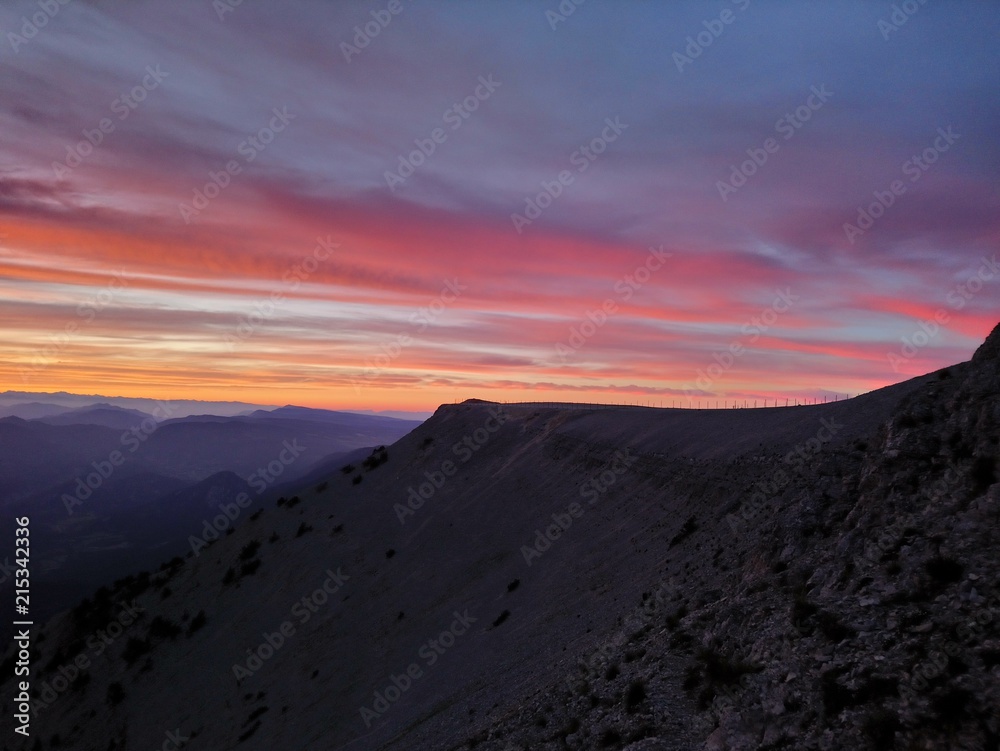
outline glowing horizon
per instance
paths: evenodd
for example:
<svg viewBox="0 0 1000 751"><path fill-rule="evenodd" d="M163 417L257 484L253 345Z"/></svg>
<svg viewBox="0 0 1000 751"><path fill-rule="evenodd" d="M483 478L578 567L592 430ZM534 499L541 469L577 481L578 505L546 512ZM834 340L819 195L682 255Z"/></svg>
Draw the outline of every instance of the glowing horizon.
<svg viewBox="0 0 1000 751"><path fill-rule="evenodd" d="M926 5L897 31L885 34L881 7L787 9L779 3L732 4L733 20L688 63L677 58L720 14L705 3L585 5L554 25L546 4L406 4L355 54L354 37L382 6L296 2L282 11L243 4L220 15L213 3L183 0L166 7L145 2L112 9L70 2L31 37L21 34L39 5L20 1L0 9L2 157L0 183L0 389L424 412L457 399L665 403L695 394L707 401L856 395L966 360L1000 318L997 116L996 11L974 4Z"/></svg>

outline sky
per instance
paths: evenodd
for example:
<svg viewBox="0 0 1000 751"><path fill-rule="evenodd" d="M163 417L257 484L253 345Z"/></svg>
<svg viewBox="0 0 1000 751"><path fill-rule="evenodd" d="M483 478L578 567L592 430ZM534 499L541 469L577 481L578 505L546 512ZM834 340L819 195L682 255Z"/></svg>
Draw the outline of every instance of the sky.
<svg viewBox="0 0 1000 751"><path fill-rule="evenodd" d="M362 3L175 0L169 3L40 0L0 6L0 388L178 399L226 399L347 409L428 409L460 399L707 404L735 401L844 398L965 360L1000 319L1000 63L1000 5L978 2L615 2L447 2L388 0Z"/></svg>

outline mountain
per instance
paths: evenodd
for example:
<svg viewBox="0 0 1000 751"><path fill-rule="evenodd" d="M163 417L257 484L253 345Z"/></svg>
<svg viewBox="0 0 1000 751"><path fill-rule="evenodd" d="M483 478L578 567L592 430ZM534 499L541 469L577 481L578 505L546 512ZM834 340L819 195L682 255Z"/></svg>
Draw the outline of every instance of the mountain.
<svg viewBox="0 0 1000 751"><path fill-rule="evenodd" d="M70 479L78 497L91 494L80 483L103 467L107 473L112 458L122 460L115 473L151 472L194 483L220 471L233 471L245 478L256 476L269 485L280 478L283 483L307 473L312 465L330 454L393 442L420 423L315 410L306 419L263 413L267 417L192 416L167 420L135 411L101 405L75 410L60 416L28 421L15 417L0 418L0 507L32 497L41 497L40 502L62 503L63 483ZM103 476L93 476L95 501L107 493ZM272 478L267 466L272 466L277 474Z"/></svg>
<svg viewBox="0 0 1000 751"><path fill-rule="evenodd" d="M212 413L225 416L231 416L257 409L267 409L268 405L256 405L240 402L184 400L173 400L166 402L149 398L117 397L102 395L83 395L64 392L24 392L8 390L0 393L0 409L41 400L45 402L71 409L88 407L97 403L109 404L118 407L159 415L164 409L173 417L181 417L193 414Z"/></svg>
<svg viewBox="0 0 1000 751"><path fill-rule="evenodd" d="M355 427L367 427L374 424L389 425L398 425L401 419L375 414L366 414L342 411L335 411L287 405L273 410L258 410L247 416L252 418L263 419L291 419L310 420ZM403 419L413 428L423 420Z"/></svg>
<svg viewBox="0 0 1000 751"><path fill-rule="evenodd" d="M61 482L86 472L90 462L104 460L112 452L123 448L120 441L122 433L102 426L84 425L50 426L34 420L29 421L16 417L0 418L0 502L5 512L8 505Z"/></svg>
<svg viewBox="0 0 1000 751"><path fill-rule="evenodd" d="M388 417L399 419L423 421L427 419L431 416L432 412L414 411L386 410L379 411L365 410L350 410L356 414L361 414Z"/></svg>
<svg viewBox="0 0 1000 751"><path fill-rule="evenodd" d="M53 416L65 412L68 408L55 404L30 401L30 402L11 404L4 406L0 406L0 418L13 416L26 420Z"/></svg>
<svg viewBox="0 0 1000 751"><path fill-rule="evenodd" d="M825 405L745 410L601 409L498 405L475 401L440 407L427 422L381 451L291 497L263 497L260 515L240 516L234 532L151 573L129 576L36 629L35 719L41 747L80 748L145 748L161 745L168 729L190 739L191 748L240 749L620 749L631 751L710 749L997 748L1000 638L998 523L1000 519L1000 325L969 362L849 400ZM8 649L2 690L12 696L13 651ZM110 628L118 635L109 644L89 638Z"/></svg>
<svg viewBox="0 0 1000 751"><path fill-rule="evenodd" d="M30 516L35 544L32 579L40 614L49 615L70 605L79 595L124 574L157 565L168 551L171 556L191 549L187 539L243 491L255 505L267 490L308 476L315 465L359 449L389 443L410 431L417 423L383 418L316 411L308 419L274 416L268 418L196 416L160 421L144 413L107 405L96 405L70 411L54 418L28 421L15 417L0 419L0 506L7 518ZM13 578L0 577L0 596L12 596Z"/></svg>
<svg viewBox="0 0 1000 751"><path fill-rule="evenodd" d="M37 418L35 421L50 425L98 425L123 430L127 430L141 425L144 420L154 420L153 415L137 410L120 407L105 403L100 403L84 407L67 410L59 414Z"/></svg>

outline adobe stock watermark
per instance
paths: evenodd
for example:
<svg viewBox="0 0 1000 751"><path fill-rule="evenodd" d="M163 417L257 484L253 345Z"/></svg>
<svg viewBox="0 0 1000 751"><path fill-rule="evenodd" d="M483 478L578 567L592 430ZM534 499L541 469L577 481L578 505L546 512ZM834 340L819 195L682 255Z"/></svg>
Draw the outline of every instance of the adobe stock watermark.
<svg viewBox="0 0 1000 751"><path fill-rule="evenodd" d="M321 264L329 259L333 251L341 246L333 241L330 236L326 238L318 237L316 245L311 254L287 269L282 276L284 287L273 291L266 297L254 303L253 312L240 316L233 333L226 333L225 340L230 352L235 351L236 346L253 336L260 327L276 315L279 307L287 301L286 294L294 292L318 270Z"/></svg>
<svg viewBox="0 0 1000 751"><path fill-rule="evenodd" d="M414 659L399 675L391 674L386 680L386 688L374 692L371 706L361 706L359 711L366 728L370 728L373 722L385 715L404 693L411 689L416 682L426 674L425 669L433 667L446 652L453 647L459 637L467 633L471 625L477 621L477 617L470 616L468 610L461 612L453 611L454 619L449 626L434 638L428 640L418 649L417 656L424 665Z"/></svg>
<svg viewBox="0 0 1000 751"><path fill-rule="evenodd" d="M212 542L218 540L253 502L253 498L246 492L239 492L232 503L221 502L218 507L220 513L212 518L204 520L200 536L189 535L188 542L195 557ZM291 466L302 454L308 448L301 445L297 438L283 441L282 449L276 458L263 467L259 467L245 479L258 497L263 493L281 477L287 467Z"/></svg>
<svg viewBox="0 0 1000 751"><path fill-rule="evenodd" d="M560 341L555 344L555 352L560 361L565 363L570 355L582 348L608 321L610 317L619 311L619 302L627 302L644 285L650 280L655 272L660 270L673 253L664 251L662 245L658 248L650 247L645 261L636 267L632 272L621 277L614 283L613 288L617 298L613 297L606 298L599 307L586 311L582 321L570 327L568 336L565 342Z"/></svg>
<svg viewBox="0 0 1000 751"><path fill-rule="evenodd" d="M94 471L83 477L77 477L73 494L63 493L61 499L68 515L72 515L77 506L82 506L127 460L133 454L156 432L162 422L170 417L174 410L172 405L159 401L152 414L121 434L119 443L127 452L118 449L112 450L104 459L91 462Z"/></svg>
<svg viewBox="0 0 1000 751"><path fill-rule="evenodd" d="M568 169L559 172L554 180L541 180L542 191L534 196L524 196L525 209L523 213L513 212L510 217L517 234L522 234L525 227L529 226L557 199L561 196L566 188L574 183L576 175ZM570 164L576 168L576 173L581 174L606 151L609 145L617 140L629 126L620 122L620 117L605 118L604 122L605 126L598 135L572 152L569 158Z"/></svg>
<svg viewBox="0 0 1000 751"><path fill-rule="evenodd" d="M233 12L242 5L244 0L212 0L212 6L215 10L220 21L224 21L226 15Z"/></svg>
<svg viewBox="0 0 1000 751"><path fill-rule="evenodd" d="M389 0L384 9L370 10L371 20L354 27L353 45L347 42L341 42L340 49L347 63L351 63L353 58L359 55L392 21L394 17L402 13L405 8L400 0Z"/></svg>
<svg viewBox="0 0 1000 751"><path fill-rule="evenodd" d="M452 304L468 289L468 285L461 284L457 277L451 280L446 280L440 294L427 305L410 314L408 320L413 330L402 331L392 340L378 345L382 353L373 358L365 359L365 369L359 378L352 378L351 381L356 393L360 393L365 381L372 382L397 358L401 355L405 348L413 344L418 336L428 329L445 311Z"/></svg>
<svg viewBox="0 0 1000 751"><path fill-rule="evenodd" d="M729 8L724 8L717 18L704 20L702 24L705 28L693 36L688 36L685 40L687 44L684 49L684 54L674 51L672 58L679 72L683 73L685 67L692 65L695 60L722 35L728 26L735 22L737 15ZM738 11L744 11L749 7L751 0L731 0L732 4L736 6Z"/></svg>
<svg viewBox="0 0 1000 751"><path fill-rule="evenodd" d="M98 122L96 127L92 129L83 128L82 133L84 139L66 147L66 158L62 161L53 161L52 166L55 179L63 179L84 162L107 137L115 131L117 124L109 117L103 117ZM150 65L145 68L146 73L138 84L112 101L109 106L111 113L117 116L119 122L125 121L170 74L161 70L161 65Z"/></svg>
<svg viewBox="0 0 1000 751"><path fill-rule="evenodd" d="M265 632L261 633L262 641L254 648L248 648L246 652L248 656L242 664L235 662L231 668L236 681L240 683L258 672L296 633L296 624L300 627L304 626L334 594L339 592L350 577L342 572L340 567L335 572L329 569L325 571L326 577L321 586L296 601L289 611L289 615L277 628L274 632Z"/></svg>
<svg viewBox="0 0 1000 751"><path fill-rule="evenodd" d="M752 317L741 326L741 334L747 338L747 344L742 343L739 338L730 343L724 350L712 352L712 358L716 361L704 369L697 369L696 390L689 387L684 389L689 401L693 401L695 391L704 391L731 369L739 358L746 354L749 346L757 342L759 338L776 324L780 316L790 311L793 305L801 299L788 287L783 290L777 290L774 299L771 304L763 309L760 314Z"/></svg>
<svg viewBox="0 0 1000 751"><path fill-rule="evenodd" d="M43 370L56 361L56 357L77 337L81 329L81 322L74 320L69 320L60 332L48 336L49 343L33 352L28 366L18 368L21 380L26 383L35 374ZM119 291L127 287L129 283L125 271L121 269L113 274L105 287L77 306L76 315L86 323L91 323L96 319L97 315L112 303Z"/></svg>
<svg viewBox="0 0 1000 751"><path fill-rule="evenodd" d="M288 112L287 105L280 109L276 107L272 109L272 118L254 133L246 137L237 147L237 154L243 159L229 159L219 171L209 171L207 182L199 188L194 189L190 204L182 202L178 204L178 210L187 225L207 208L210 202L218 197L232 182L233 177L242 173L244 166L252 163L297 116Z"/></svg>
<svg viewBox="0 0 1000 751"><path fill-rule="evenodd" d="M565 22L570 16L574 14L578 7L584 4L587 0L561 0L555 10L550 9L545 12L545 17L549 24L551 30L555 31L560 23Z"/></svg>
<svg viewBox="0 0 1000 751"><path fill-rule="evenodd" d="M768 137L760 146L747 149L746 153L749 158L738 165L731 165L731 172L729 180L716 181L716 186L722 200L726 202L731 194L743 187L752 176L767 163L770 157L778 152L782 145L775 137ZM825 83L818 88L812 85L810 94L804 103L778 120L775 125L775 131L786 141L794 137L797 131L811 119L813 113L818 112L834 93L827 88Z"/></svg>
<svg viewBox="0 0 1000 751"><path fill-rule="evenodd" d="M844 223L843 228L846 238L852 245L871 228L909 187L901 180L893 180L886 190L877 190L873 192L875 201L866 206L859 206L856 223ZM904 176L908 177L911 184L916 183L961 136L953 131L952 125L937 130L938 135L929 146L903 163L901 169Z"/></svg>
<svg viewBox="0 0 1000 751"><path fill-rule="evenodd" d="M491 438L509 418L509 414L505 412L501 406L497 405L488 410L488 417L481 426L452 445L452 453L458 458L458 463L450 459L443 460L437 470L423 473L426 481L421 483L415 489L412 485L407 488L407 504L395 503L393 508L401 525L405 524L407 518L413 516L444 486L448 479L456 474L460 466L466 463L489 442Z"/></svg>
<svg viewBox="0 0 1000 751"><path fill-rule="evenodd" d="M951 318L948 308L942 307L936 310L931 318L918 321L916 327L911 333L900 338L901 344L897 350L886 352L886 358L895 373L899 373L903 365L917 356L922 349L927 346L940 331L941 327L949 323ZM949 308L956 311L963 309L987 284L995 279L1000 271L1000 267L995 253L992 258L982 257L979 268L970 274L964 282L957 283L950 289L945 298Z"/></svg>
<svg viewBox="0 0 1000 751"><path fill-rule="evenodd" d="M442 127L434 127L426 138L415 138L414 143L417 148L407 154L398 156L398 166L395 171L385 170L384 176L389 188L394 191L416 172L437 150L439 146L448 140L450 133ZM479 76L477 85L471 94L453 105L443 113L442 120L452 133L457 131L465 122L502 84L493 78L493 73L486 76Z"/></svg>
<svg viewBox="0 0 1000 751"><path fill-rule="evenodd" d="M569 504L564 512L558 512L551 515L552 523L542 529L536 529L533 540L530 544L522 545L520 552L529 568L535 559L539 558L570 529L574 522L582 517L588 508L575 501ZM630 455L629 448L621 451L616 451L608 468L586 482L580 488L580 494L591 506L595 505L629 470L637 458Z"/></svg>
<svg viewBox="0 0 1000 751"><path fill-rule="evenodd" d="M181 727L173 730L164 731L164 739L160 747L160 751L178 751L190 740L191 736L186 736L182 735Z"/></svg>
<svg viewBox="0 0 1000 751"><path fill-rule="evenodd" d="M877 23L877 27L886 41L904 25L929 1L927 0L904 0L901 3L892 5L892 11L888 20L880 19Z"/></svg>
<svg viewBox="0 0 1000 751"><path fill-rule="evenodd" d="M6 36L15 53L19 52L20 48L36 38L42 29L46 28L49 22L58 15L62 7L67 5L73 0L37 0L36 6L40 9L29 16L22 16L22 25L19 34L12 32L7 32Z"/></svg>

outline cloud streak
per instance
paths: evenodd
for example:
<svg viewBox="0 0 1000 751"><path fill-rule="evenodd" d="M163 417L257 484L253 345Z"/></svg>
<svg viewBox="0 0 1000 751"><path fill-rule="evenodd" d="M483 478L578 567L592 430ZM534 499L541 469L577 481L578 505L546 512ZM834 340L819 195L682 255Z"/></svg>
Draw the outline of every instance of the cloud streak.
<svg viewBox="0 0 1000 751"><path fill-rule="evenodd" d="M885 357L997 248L1000 237L996 92L1000 75L991 61L1000 13L979 3L929 5L886 44L874 8L801 8L756 1L682 74L671 57L708 17L704 3L587 5L553 30L535 3L406 5L357 57L345 62L341 48L370 17L363 5L299 1L281 10L242 4L220 20L210 3L182 0L168 5L69 3L25 45L0 39L5 73L0 79L0 287L0 376L22 388L83 391L108 383L124 394L212 398L224 387L238 398L274 403L274 388L317 406L424 409L456 397L523 398L528 394L596 401L609 394L658 395L679 392L779 289L792 288L801 301L712 386L713 396L856 393L967 357L995 322L1000 286L988 282L899 373ZM856 243L847 242L843 227L948 125L962 136ZM716 185L820 85L837 93L739 191L720 202ZM359 393L350 384L418 309L431 304L449 278L468 289ZM502 81L400 186L384 180L484 80ZM130 284L24 383L18 373L121 270ZM552 354L569 329L610 297L618 302L616 313L565 363ZM514 232L509 216L567 167L575 178L524 233ZM225 332L277 288L288 301L235 350L225 347ZM670 249L669 262L624 301L614 284L642 263L651 246ZM629 127L578 173L571 157L617 116ZM234 159L242 169L188 222L179 209ZM284 277L311 252L317 237L331 237L338 249L292 290ZM36 4L18 1L0 8L0 29L19 30ZM276 110L295 114L284 132L262 134ZM92 147L72 170L56 170L82 142ZM269 141L247 151L247 138Z"/></svg>

